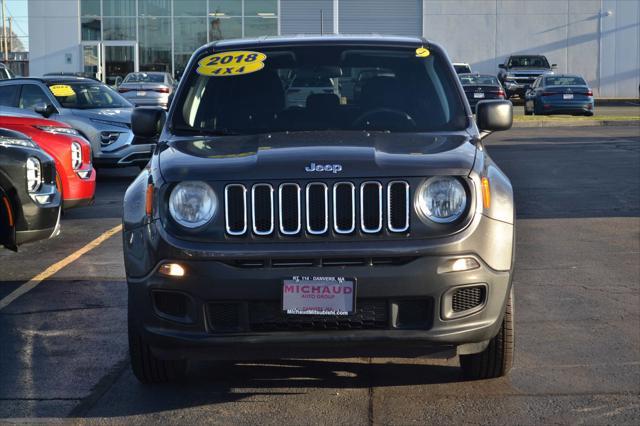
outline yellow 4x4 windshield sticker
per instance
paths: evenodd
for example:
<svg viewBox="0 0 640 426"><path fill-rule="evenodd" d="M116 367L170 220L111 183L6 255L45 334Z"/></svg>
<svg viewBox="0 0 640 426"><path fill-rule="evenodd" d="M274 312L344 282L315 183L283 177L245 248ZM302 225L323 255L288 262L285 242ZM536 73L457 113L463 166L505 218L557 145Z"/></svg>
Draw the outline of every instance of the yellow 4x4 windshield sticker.
<svg viewBox="0 0 640 426"><path fill-rule="evenodd" d="M427 48L423 47L419 47L421 48L417 48L415 52L417 58L418 57L427 57L430 55L430 51Z"/></svg>
<svg viewBox="0 0 640 426"><path fill-rule="evenodd" d="M217 77L234 76L252 73L261 70L264 66L264 62L267 57L265 54L252 51L232 51L213 54L201 59L198 63L197 73L204 76Z"/></svg>
<svg viewBox="0 0 640 426"><path fill-rule="evenodd" d="M64 97L71 96L75 95L75 92L71 86L67 85L53 85L49 87L49 88L53 95L57 97Z"/></svg>

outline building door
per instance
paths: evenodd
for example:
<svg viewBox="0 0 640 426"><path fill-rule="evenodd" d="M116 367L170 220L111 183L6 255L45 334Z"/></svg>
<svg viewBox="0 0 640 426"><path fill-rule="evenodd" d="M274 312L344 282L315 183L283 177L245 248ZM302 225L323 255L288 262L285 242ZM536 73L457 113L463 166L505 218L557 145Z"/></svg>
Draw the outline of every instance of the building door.
<svg viewBox="0 0 640 426"><path fill-rule="evenodd" d="M138 70L137 53L137 43L133 42L103 42L104 73L103 81L108 85L116 87L120 84L127 74Z"/></svg>
<svg viewBox="0 0 640 426"><path fill-rule="evenodd" d="M82 70L86 77L95 78L102 81L102 48L100 43L96 42L94 43L83 43L82 48Z"/></svg>
<svg viewBox="0 0 640 426"><path fill-rule="evenodd" d="M86 76L98 79L111 86L117 86L128 73L138 71L138 48L136 42L122 41L112 41L110 42L87 42L82 44L82 69Z"/></svg>

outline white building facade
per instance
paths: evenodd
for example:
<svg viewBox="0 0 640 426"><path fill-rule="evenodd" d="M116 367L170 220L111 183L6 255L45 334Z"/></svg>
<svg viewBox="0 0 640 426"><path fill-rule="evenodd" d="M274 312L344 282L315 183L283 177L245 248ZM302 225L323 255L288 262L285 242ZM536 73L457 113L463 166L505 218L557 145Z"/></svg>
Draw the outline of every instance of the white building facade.
<svg viewBox="0 0 640 426"><path fill-rule="evenodd" d="M547 55L550 63L558 64L557 72L579 73L587 79L597 96L605 98L638 98L640 82L640 0L29 0L30 72L35 76L50 72L92 72L108 83L130 71L159 70L180 73L193 50L205 43L216 39L270 35L337 33L349 34L368 33L422 36L444 45L453 61L468 62L474 71L496 74L500 63L510 54L531 53Z"/></svg>

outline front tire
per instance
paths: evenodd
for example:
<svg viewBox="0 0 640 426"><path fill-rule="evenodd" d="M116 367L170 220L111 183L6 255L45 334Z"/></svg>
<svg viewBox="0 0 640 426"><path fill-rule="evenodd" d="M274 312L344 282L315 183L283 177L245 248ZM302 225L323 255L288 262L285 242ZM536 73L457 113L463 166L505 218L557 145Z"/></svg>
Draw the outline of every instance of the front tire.
<svg viewBox="0 0 640 426"><path fill-rule="evenodd" d="M508 298L502 323L498 334L491 340L486 348L481 353L466 355L460 355L460 364L465 378L472 380L476 380L496 378L508 374L513 364L514 349L515 343L514 320L514 304L513 287Z"/></svg>
<svg viewBox="0 0 640 426"><path fill-rule="evenodd" d="M148 384L163 383L180 379L186 375L187 367L187 360L166 360L160 359L153 355L151 349L142 336L135 328L135 323L131 313L129 313L128 323L129 352L132 369L134 374L139 381L144 384Z"/></svg>

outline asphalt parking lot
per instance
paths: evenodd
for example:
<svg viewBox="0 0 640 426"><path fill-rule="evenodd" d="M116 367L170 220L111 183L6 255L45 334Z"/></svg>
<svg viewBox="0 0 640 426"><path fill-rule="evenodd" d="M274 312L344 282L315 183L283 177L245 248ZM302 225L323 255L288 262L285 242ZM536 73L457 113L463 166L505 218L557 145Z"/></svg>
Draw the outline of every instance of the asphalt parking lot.
<svg viewBox="0 0 640 426"><path fill-rule="evenodd" d="M636 126L615 127L512 129L487 139L488 151L514 183L518 213L516 272L516 364L508 378L467 383L461 379L456 359L409 359L290 360L259 363L198 363L192 366L188 380L177 384L147 387L137 383L128 365L126 326L126 290L119 233L105 241L0 310L0 421L11 419L91 418L116 423L126 420L138 422L288 424L458 424L462 423L535 424L548 423L637 424L640 412L640 131ZM67 212L63 220L63 232L58 238L25 246L17 253L0 251L0 301L27 281L120 223L122 195L138 169L100 171L95 206Z"/></svg>

